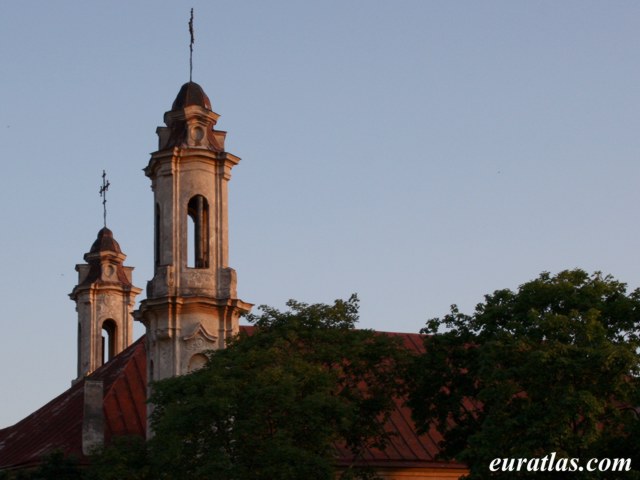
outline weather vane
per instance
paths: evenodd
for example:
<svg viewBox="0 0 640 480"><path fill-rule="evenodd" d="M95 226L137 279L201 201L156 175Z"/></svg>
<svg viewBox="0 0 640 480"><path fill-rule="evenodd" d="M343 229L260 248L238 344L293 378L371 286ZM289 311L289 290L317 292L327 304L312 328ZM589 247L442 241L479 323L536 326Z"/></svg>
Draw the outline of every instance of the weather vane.
<svg viewBox="0 0 640 480"><path fill-rule="evenodd" d="M106 198L106 193L111 183L106 179L106 172L107 171L103 170L102 179L102 185L99 190L100 195L103 199L102 201L103 207L103 211L104 227L106 228L107 225L106 220L107 213L106 206L107 199Z"/></svg>
<svg viewBox="0 0 640 480"><path fill-rule="evenodd" d="M192 81L193 59L193 48L194 42L193 13L193 8L191 8L191 13L189 22L188 27L189 25L190 41L190 77L189 81L191 82Z"/></svg>

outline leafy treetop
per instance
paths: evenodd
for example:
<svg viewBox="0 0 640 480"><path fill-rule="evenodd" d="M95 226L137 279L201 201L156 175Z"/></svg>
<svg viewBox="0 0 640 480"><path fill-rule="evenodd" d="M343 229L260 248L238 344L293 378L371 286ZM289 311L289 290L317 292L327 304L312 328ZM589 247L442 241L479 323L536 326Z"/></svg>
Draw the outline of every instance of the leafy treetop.
<svg viewBox="0 0 640 480"><path fill-rule="evenodd" d="M418 358L413 366L411 404L418 427L424 431L436 423L443 436L442 455L468 463L471 470L470 478L496 478L487 468L494 458L534 458L556 453L559 457L578 458L586 461L591 458L620 457L631 458L636 469L640 468L637 440L640 436L638 409L640 402L638 375L640 371L640 291L627 292L625 284L597 272L591 275L578 269L552 275L544 273L534 280L521 285L516 292L507 289L495 291L478 304L473 315L461 314L455 305L447 316L430 320L424 330L426 353ZM600 478L596 474L575 472L572 478ZM506 472L505 478L527 477L526 473ZM557 474L537 472L534 478L555 478ZM608 472L606 479L617 478Z"/></svg>
<svg viewBox="0 0 640 480"><path fill-rule="evenodd" d="M372 478L372 473L356 467L367 448L384 446L388 438L384 425L404 386L399 371L406 353L395 339L369 330L356 330L358 306L357 296L345 301L339 300L331 305L288 302L289 310L284 312L263 305L260 315L251 315L248 320L254 325L251 333L241 332L225 349L211 352L206 366L190 375L170 379L154 384L151 402L155 405L151 419L154 436L149 444L148 461L153 478L190 479L297 479ZM341 465L336 464L339 458L347 461Z"/></svg>

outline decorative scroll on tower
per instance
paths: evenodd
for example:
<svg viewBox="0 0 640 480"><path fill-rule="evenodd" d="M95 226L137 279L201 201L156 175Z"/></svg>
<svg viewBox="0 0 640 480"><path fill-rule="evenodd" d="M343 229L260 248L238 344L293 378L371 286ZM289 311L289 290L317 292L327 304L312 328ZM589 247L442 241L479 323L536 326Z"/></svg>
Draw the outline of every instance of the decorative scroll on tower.
<svg viewBox="0 0 640 480"><path fill-rule="evenodd" d="M147 336L148 378L153 381L186 373L202 365L205 360L203 352L224 347L227 339L239 331L239 316L253 307L236 297L236 272L228 266L228 185L232 169L241 159L223 150L226 132L213 129L220 115L212 111L209 99L200 86L188 81L180 90L170 111L165 113L165 127L158 127L159 146L144 171L151 180L154 197L155 224L154 231L154 276L147 286L147 296L134 316L146 326Z"/></svg>

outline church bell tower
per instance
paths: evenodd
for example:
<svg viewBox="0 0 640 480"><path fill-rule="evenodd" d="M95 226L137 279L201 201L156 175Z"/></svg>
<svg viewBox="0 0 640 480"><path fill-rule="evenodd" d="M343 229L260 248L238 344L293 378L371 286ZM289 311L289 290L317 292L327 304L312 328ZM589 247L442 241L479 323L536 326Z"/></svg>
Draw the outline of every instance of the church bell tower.
<svg viewBox="0 0 640 480"><path fill-rule="evenodd" d="M212 111L209 99L200 86L191 81L182 86L170 110L164 115L165 127L158 127L159 149L151 155L150 161L144 172L150 178L154 197L154 276L147 286L147 296L134 316L146 326L148 379L154 381L186 373L203 365L206 359L203 352L224 347L226 340L238 332L240 315L250 310L252 306L236 297L236 272L228 266L228 182L231 177L231 170L241 159L223 150L226 132L213 129L220 115Z"/></svg>
<svg viewBox="0 0 640 480"><path fill-rule="evenodd" d="M98 232L97 238L84 258L87 263L75 266L79 276L78 284L74 288L69 297L75 302L78 315L78 380L89 374L128 347L133 341L133 320L132 315L136 296L142 291L131 283L133 267L124 266L123 262L126 258L112 232L106 226Z"/></svg>

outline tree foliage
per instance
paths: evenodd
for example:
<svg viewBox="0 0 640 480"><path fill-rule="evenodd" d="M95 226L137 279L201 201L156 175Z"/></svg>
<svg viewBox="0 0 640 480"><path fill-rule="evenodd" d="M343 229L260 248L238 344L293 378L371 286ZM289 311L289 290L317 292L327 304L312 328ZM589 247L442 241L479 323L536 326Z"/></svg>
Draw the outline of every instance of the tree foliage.
<svg viewBox="0 0 640 480"><path fill-rule="evenodd" d="M40 465L31 469L14 472L4 471L0 471L0 480L80 480L84 479L83 472L76 457L72 455L68 455L58 449L44 456Z"/></svg>
<svg viewBox="0 0 640 480"><path fill-rule="evenodd" d="M190 479L322 479L336 479L336 460L339 451L348 452L354 462L342 469L343 478L371 478L370 474L355 467L365 449L372 446L383 447L387 439L384 424L402 387L398 369L404 358L404 349L392 338L367 330L354 330L357 319L357 299L354 295L347 301L337 301L332 305L288 302L289 310L284 312L262 306L260 315L248 317L254 327L251 333L242 333L224 349L210 353L207 365L192 374L162 381L153 385L152 401L154 408L151 418L154 436L149 443L149 461L153 478Z"/></svg>
<svg viewBox="0 0 640 480"><path fill-rule="evenodd" d="M90 457L89 467L85 471L84 480L154 480L149 463L149 453L145 439L137 436L122 436L113 438L111 444L94 452Z"/></svg>
<svg viewBox="0 0 640 480"><path fill-rule="evenodd" d="M590 275L581 270L571 270L552 276L546 273L520 286L517 292L505 289L486 296L484 303L478 304L473 315L463 315L454 305L447 316L430 320L424 330L426 353L415 361L410 402L418 426L424 431L435 422L443 436L443 456L465 462L471 469L471 478L496 478L487 470L492 459L499 458L535 458L556 452L559 457L583 459L613 457L630 457L635 469L640 468L638 407L640 403L638 375L640 371L640 291L627 293L625 284L598 273ZM575 472L571 478L600 478L597 474ZM557 478L557 474L537 472L534 478ZM527 477L526 473L507 472L503 478ZM609 471L602 478L619 478Z"/></svg>

